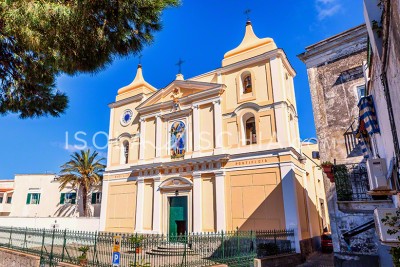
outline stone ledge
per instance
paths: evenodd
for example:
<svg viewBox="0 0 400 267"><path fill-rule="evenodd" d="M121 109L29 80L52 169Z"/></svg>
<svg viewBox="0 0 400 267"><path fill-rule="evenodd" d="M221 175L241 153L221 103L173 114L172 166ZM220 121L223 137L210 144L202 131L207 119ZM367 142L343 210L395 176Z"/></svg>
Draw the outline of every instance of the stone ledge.
<svg viewBox="0 0 400 267"><path fill-rule="evenodd" d="M393 208L394 206L392 201L390 200L370 200L368 201L337 201L338 209L343 212L348 213L368 213L373 214L374 210L377 208Z"/></svg>
<svg viewBox="0 0 400 267"><path fill-rule="evenodd" d="M254 261L254 267L281 267L292 266L296 266L304 262L306 260L305 259L301 254L297 253L295 254L285 254L274 256L270 256L262 258L256 259Z"/></svg>
<svg viewBox="0 0 400 267"><path fill-rule="evenodd" d="M15 267L39 267L40 265L40 257L19 251L4 248L0 248L0 267L8 267L12 266Z"/></svg>

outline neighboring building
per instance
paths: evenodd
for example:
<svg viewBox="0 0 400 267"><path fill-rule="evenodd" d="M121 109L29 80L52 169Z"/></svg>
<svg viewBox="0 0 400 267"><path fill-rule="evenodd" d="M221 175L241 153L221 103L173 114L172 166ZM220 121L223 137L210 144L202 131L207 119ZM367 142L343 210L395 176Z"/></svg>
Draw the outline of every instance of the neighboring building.
<svg viewBox="0 0 400 267"><path fill-rule="evenodd" d="M328 213L328 208L326 200L326 196L324 188L324 181L322 172L320 168L321 160L318 158L319 148L318 144L308 143L302 143L302 153L305 157L304 161L306 173L306 182L305 186L308 197L307 199L312 202L307 205L311 207L316 207L315 211L309 213L309 219L311 224L316 224L309 227L315 232L310 235L314 236L318 236L324 228L330 230L330 223Z"/></svg>
<svg viewBox="0 0 400 267"><path fill-rule="evenodd" d="M7 216L10 214L11 210L11 205L13 196L14 188L14 180L0 180L0 216Z"/></svg>
<svg viewBox="0 0 400 267"><path fill-rule="evenodd" d="M364 64L367 58L368 42L368 33L365 25L361 25L310 46L298 57L306 64L310 87L317 135L319 142L321 161L329 161L336 164L335 169L335 183L330 183L329 179L324 179L333 241L336 266L391 266L391 258L386 247L381 245L374 230L374 221L373 213L376 207L393 207L392 200L384 196L371 196L368 192L370 191L369 180L363 152L364 144L373 144L374 140L367 139L362 142L356 136L359 126L360 111L357 105L367 94L364 75Z"/></svg>
<svg viewBox="0 0 400 267"><path fill-rule="evenodd" d="M55 174L16 174L14 180L0 181L0 199L3 202L0 205L3 209L0 214L2 216L26 218L55 217L79 217L80 211L77 204L77 193L71 188L66 188L60 191L59 186L60 185ZM101 188L98 188L89 194L89 209L93 217L100 217Z"/></svg>
<svg viewBox="0 0 400 267"><path fill-rule="evenodd" d="M365 63L365 74L367 82L367 94L372 95L379 125L380 133L373 136L375 143L371 148L371 155L385 159L387 167L395 172L392 182L394 189L399 189L400 185L399 181L400 177L400 113L400 14L400 0L369 0L364 2L364 14L368 31L369 41L369 48L368 59ZM396 202L396 206L400 205L397 198L393 198Z"/></svg>
<svg viewBox="0 0 400 267"><path fill-rule="evenodd" d="M251 23L247 22L244 39L238 47L226 53L220 68L187 80L180 74L165 88L158 90L144 80L140 65L133 83L118 90L116 101L111 104L108 159L108 165L104 176L101 218L101 228L108 231L154 233L212 232L224 230L295 229L296 241L296 250L300 251L300 240L309 240L321 234L323 224L320 215L320 194L315 192L316 186L308 188L304 181L315 180L315 169L308 171L301 161L298 121L293 81L295 74L282 49L278 49L272 38L260 39L254 34ZM308 199L306 190L312 190L313 201ZM315 214L313 223L309 217L309 212Z"/></svg>

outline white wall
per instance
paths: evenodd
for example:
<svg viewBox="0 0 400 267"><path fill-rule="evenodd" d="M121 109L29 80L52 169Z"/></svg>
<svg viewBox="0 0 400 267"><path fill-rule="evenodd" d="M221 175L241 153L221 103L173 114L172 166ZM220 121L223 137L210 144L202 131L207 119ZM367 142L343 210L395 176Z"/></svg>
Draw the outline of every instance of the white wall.
<svg viewBox="0 0 400 267"><path fill-rule="evenodd" d="M14 184L14 190L11 208L11 212L8 216L17 217L79 217L79 212L76 204L60 204L60 199L61 193L75 192L70 187L62 190L59 189L60 183L53 179L57 176L54 174L25 174L23 175L15 175ZM26 204L28 193L40 193L40 200L39 204ZM88 204L93 216L100 217L100 204L91 205L91 193L88 197Z"/></svg>
<svg viewBox="0 0 400 267"><path fill-rule="evenodd" d="M100 231L100 218L76 218L54 217L40 217L36 218L28 217L0 217L0 227L19 227L26 228L24 227L33 228L42 228L51 229L55 226L56 229L67 229L81 231Z"/></svg>

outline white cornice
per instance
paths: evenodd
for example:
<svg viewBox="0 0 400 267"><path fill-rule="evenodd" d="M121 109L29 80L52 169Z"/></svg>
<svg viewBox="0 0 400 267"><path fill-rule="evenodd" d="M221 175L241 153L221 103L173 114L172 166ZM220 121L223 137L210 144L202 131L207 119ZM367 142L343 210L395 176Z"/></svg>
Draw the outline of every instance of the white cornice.
<svg viewBox="0 0 400 267"><path fill-rule="evenodd" d="M111 103L107 106L109 106L109 108L114 108L122 106L139 100L140 102L145 96L146 95L142 93L128 98Z"/></svg>

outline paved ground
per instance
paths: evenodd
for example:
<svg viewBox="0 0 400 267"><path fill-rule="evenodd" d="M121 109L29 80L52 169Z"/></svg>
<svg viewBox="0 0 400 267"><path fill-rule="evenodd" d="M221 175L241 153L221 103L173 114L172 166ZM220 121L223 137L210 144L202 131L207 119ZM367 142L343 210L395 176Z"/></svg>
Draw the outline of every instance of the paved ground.
<svg viewBox="0 0 400 267"><path fill-rule="evenodd" d="M310 256L306 262L300 265L297 266L299 267L334 267L333 258L333 253L327 253L315 252Z"/></svg>

